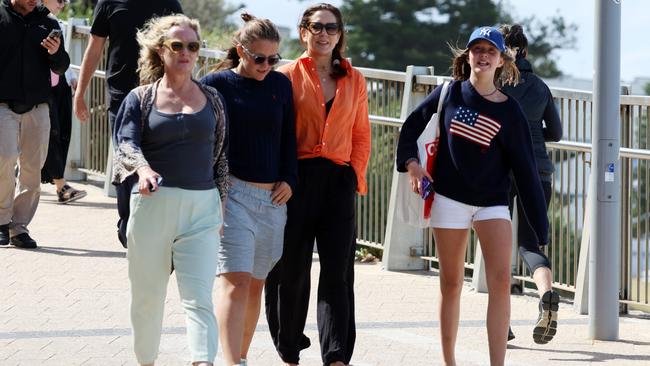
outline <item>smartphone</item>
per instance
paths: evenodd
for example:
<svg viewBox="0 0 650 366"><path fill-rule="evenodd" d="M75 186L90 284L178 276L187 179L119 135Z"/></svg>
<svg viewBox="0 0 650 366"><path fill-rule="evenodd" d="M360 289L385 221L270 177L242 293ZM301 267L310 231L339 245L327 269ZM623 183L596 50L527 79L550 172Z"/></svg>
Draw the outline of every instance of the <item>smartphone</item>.
<svg viewBox="0 0 650 366"><path fill-rule="evenodd" d="M163 181L163 178L160 176L158 176L156 180L158 186L162 186L161 185ZM152 184L150 184L149 187L149 192L155 192L156 190Z"/></svg>
<svg viewBox="0 0 650 366"><path fill-rule="evenodd" d="M62 30L58 29L52 29L48 36L50 38L60 38L62 34Z"/></svg>
<svg viewBox="0 0 650 366"><path fill-rule="evenodd" d="M422 199L426 200L434 191L434 187L433 184L428 178L424 177L421 181L421 193Z"/></svg>

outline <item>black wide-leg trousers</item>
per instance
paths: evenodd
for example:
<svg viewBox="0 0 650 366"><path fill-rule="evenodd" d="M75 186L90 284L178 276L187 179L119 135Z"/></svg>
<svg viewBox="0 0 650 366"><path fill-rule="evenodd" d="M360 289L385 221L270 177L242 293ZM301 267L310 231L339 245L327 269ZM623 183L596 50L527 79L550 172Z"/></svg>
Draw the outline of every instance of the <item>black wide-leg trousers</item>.
<svg viewBox="0 0 650 366"><path fill-rule="evenodd" d="M299 159L299 175L298 186L288 204L288 217L285 229L284 248L282 257L267 278L265 290L266 314L271 334L277 350L284 362L298 363L300 350L309 345L303 334L308 310L310 287L310 275L314 242L316 240L320 265L320 272L317 299L317 319L323 365L338 361L348 364L352 356L356 335L354 309L354 255L356 240L355 215L355 195L357 183L356 174L351 166L338 165L324 158Z"/></svg>
<svg viewBox="0 0 650 366"><path fill-rule="evenodd" d="M63 179L64 175L71 135L72 115L72 98L71 89L64 76L61 76L57 85L51 89L51 95L49 103L50 123L50 134L47 157L44 165L41 170L41 183L53 183L53 179Z"/></svg>

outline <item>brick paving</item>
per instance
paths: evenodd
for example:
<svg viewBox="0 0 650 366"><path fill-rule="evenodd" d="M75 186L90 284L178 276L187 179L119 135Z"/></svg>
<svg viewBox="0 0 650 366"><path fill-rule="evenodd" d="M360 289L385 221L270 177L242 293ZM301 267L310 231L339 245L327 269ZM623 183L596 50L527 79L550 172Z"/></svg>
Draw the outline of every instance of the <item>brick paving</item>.
<svg viewBox="0 0 650 366"><path fill-rule="evenodd" d="M93 184L74 184L89 191L88 197L71 205L57 205L53 186L43 185L42 201L30 230L40 247L36 250L24 250L0 246L0 365L136 365L132 351L128 311L129 296L125 252L115 239L115 199L103 196L101 189ZM357 341L352 364L356 366L412 365L440 365L440 356L436 300L439 280L432 272L386 272L377 264L357 264L356 269ZM559 333L551 343L541 346L532 341L531 331L536 317L537 299L531 294L513 297L512 325L517 338L509 344L507 365L650 365L650 316L642 313L620 318L620 342L591 341L587 338L588 318L574 312L569 301L560 305ZM484 323L487 295L476 293L467 285L463 291L457 351L459 365L485 365L489 363ZM184 316L178 298L175 280L172 276L169 286L158 365L189 365L185 336ZM266 321L261 317L249 356L249 365L281 365L271 343ZM302 366L321 365L317 339L314 297L307 322L306 333L314 344L302 353ZM319 267L315 258L314 275Z"/></svg>

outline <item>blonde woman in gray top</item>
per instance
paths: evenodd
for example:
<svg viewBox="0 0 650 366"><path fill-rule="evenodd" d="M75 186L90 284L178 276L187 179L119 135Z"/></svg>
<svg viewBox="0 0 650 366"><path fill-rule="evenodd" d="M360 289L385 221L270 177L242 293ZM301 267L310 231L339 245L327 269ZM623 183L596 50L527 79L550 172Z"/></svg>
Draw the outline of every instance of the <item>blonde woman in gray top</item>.
<svg viewBox="0 0 650 366"><path fill-rule="evenodd" d="M181 301L187 317L187 333L193 365L213 365L217 350L217 327L213 311L212 294L222 219L222 202L226 199L228 170L225 152L225 115L220 96L214 89L200 84L191 78L200 46L198 22L180 14L151 20L138 34L138 41L141 46L139 65L140 86L128 94L118 113L114 130L115 162L113 180L116 184L133 175L138 177L131 194L131 210L127 227L129 274L131 286L131 317L136 358L141 365L153 365L158 351L166 292L170 271L175 269Z"/></svg>

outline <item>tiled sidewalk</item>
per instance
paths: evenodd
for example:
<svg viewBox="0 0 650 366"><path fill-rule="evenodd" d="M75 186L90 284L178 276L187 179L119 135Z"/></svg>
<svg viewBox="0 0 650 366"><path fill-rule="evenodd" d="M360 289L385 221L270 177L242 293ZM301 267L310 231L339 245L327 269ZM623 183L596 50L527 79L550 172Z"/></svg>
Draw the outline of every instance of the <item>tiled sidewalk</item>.
<svg viewBox="0 0 650 366"><path fill-rule="evenodd" d="M91 185L74 184L90 192L87 198L67 206L57 205L53 186L43 186L42 201L30 230L40 246L38 250L23 250L0 246L0 365L136 365L132 352L128 311L129 296L125 252L117 242L114 228L116 219L115 200L103 196L101 189ZM380 264L360 264L356 266L357 342L352 364L356 366L412 365L440 365L440 356L436 299L439 279L431 273L419 272L400 273L383 271ZM534 296L517 296L512 299L512 322L517 338L511 342L507 356L507 365L650 365L650 315L627 316L620 319L620 342L593 342L587 338L587 317L574 314L569 302L561 304L558 336L548 345L541 346L532 342L531 331L536 317L537 301ZM484 323L487 295L475 293L467 286L463 292L461 322L458 339L457 354L459 365L488 365L487 341ZM183 312L179 303L175 280L172 276L166 307L164 328L158 365L188 365ZM265 320L262 315L249 357L249 365L281 365L272 345ZM302 365L321 365L313 300L306 330L314 345L302 353ZM313 274L317 274L318 264L315 258Z"/></svg>

